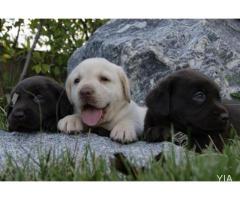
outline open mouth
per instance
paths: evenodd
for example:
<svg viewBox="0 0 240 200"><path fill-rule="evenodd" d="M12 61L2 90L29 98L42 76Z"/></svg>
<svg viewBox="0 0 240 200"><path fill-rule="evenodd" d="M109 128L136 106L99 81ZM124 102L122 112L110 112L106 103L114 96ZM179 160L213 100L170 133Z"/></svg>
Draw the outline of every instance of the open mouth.
<svg viewBox="0 0 240 200"><path fill-rule="evenodd" d="M85 124L89 126L95 126L101 122L99 121L102 121L106 112L106 110L109 105L109 104L102 108L98 108L94 106L87 104L83 106L81 114L81 118L84 124Z"/></svg>

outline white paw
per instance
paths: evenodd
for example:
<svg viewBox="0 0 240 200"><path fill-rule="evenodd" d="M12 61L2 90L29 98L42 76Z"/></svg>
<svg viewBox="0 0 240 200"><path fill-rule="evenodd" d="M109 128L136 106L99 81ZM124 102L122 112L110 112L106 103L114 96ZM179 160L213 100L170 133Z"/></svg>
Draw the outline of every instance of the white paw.
<svg viewBox="0 0 240 200"><path fill-rule="evenodd" d="M58 124L58 128L61 132L70 133L77 132L81 132L83 130L83 126L80 118L79 115L73 114L75 115L69 115L65 117L60 120L59 120Z"/></svg>
<svg viewBox="0 0 240 200"><path fill-rule="evenodd" d="M115 126L112 130L110 134L110 138L115 141L117 141L123 143L129 143L133 142L137 140L137 134L133 126L131 125L123 125L119 124Z"/></svg>

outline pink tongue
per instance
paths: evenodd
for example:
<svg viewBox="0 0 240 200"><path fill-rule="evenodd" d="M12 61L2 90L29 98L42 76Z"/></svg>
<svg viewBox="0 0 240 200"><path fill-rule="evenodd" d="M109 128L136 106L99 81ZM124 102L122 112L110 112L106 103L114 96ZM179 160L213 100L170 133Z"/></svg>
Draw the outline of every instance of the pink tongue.
<svg viewBox="0 0 240 200"><path fill-rule="evenodd" d="M82 121L87 125L90 126L94 126L100 121L103 111L100 109L89 108L84 110L83 110L81 114Z"/></svg>

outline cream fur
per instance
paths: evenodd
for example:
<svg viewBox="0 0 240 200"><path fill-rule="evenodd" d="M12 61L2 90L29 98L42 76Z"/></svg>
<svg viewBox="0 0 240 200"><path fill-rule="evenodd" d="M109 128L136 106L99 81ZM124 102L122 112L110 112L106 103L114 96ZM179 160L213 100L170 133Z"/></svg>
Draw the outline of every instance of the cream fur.
<svg viewBox="0 0 240 200"><path fill-rule="evenodd" d="M71 132L80 132L88 127L82 123L81 116L81 111L83 104L79 94L81 89L88 86L94 90L93 100L95 101L90 104L98 108L103 108L108 105L105 111L104 118L97 125L98 127L102 127L110 131L110 137L114 140L126 143L135 141L138 137L143 132L144 120L146 112L146 108L138 106L135 102L131 100L130 93L130 88L128 79L122 68L110 62L103 58L91 58L83 61L71 72L66 81L66 89L69 100L73 103L75 112L75 114L67 116L62 119L58 122L58 130L68 133ZM102 76L106 77L110 80L106 82L100 80ZM74 84L74 79L79 79L80 83Z"/></svg>

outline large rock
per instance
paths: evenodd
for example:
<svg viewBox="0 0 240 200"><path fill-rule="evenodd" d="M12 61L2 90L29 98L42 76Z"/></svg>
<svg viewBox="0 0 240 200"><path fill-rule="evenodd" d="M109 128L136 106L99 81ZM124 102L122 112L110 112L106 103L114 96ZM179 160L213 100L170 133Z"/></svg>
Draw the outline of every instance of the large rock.
<svg viewBox="0 0 240 200"><path fill-rule="evenodd" d="M229 96L229 94L240 90L240 20L161 20L124 19L120 20L112 20L98 29L84 46L76 50L69 60L68 69L70 71L80 62L85 59L91 57L103 57L116 64L123 66L131 80L133 97L138 102L143 103L146 94L157 80L178 69L190 66L191 67L199 70L216 81L221 87L223 96Z"/></svg>
<svg viewBox="0 0 240 200"><path fill-rule="evenodd" d="M153 157L157 155L161 152L163 152L167 155L172 155L173 150L175 154L174 160L175 159L177 163L180 163L185 154L183 148L180 147L168 142L158 143L148 143L141 141L132 144L124 145L111 141L111 139L107 137L103 137L93 134L81 134L77 135L57 134L36 133L36 134L9 132L5 132L0 130L0 168L4 167L9 155L11 155L14 160L17 164L21 165L26 160L30 157L30 161L38 161L39 157L43 154L52 150L55 156L60 156L63 152L67 150L79 160L85 155L86 148L90 148L91 152L94 152L96 156L100 156L107 161L109 161L109 159L114 157L114 153L121 153L127 157L131 161L136 164L140 166L146 166Z"/></svg>

